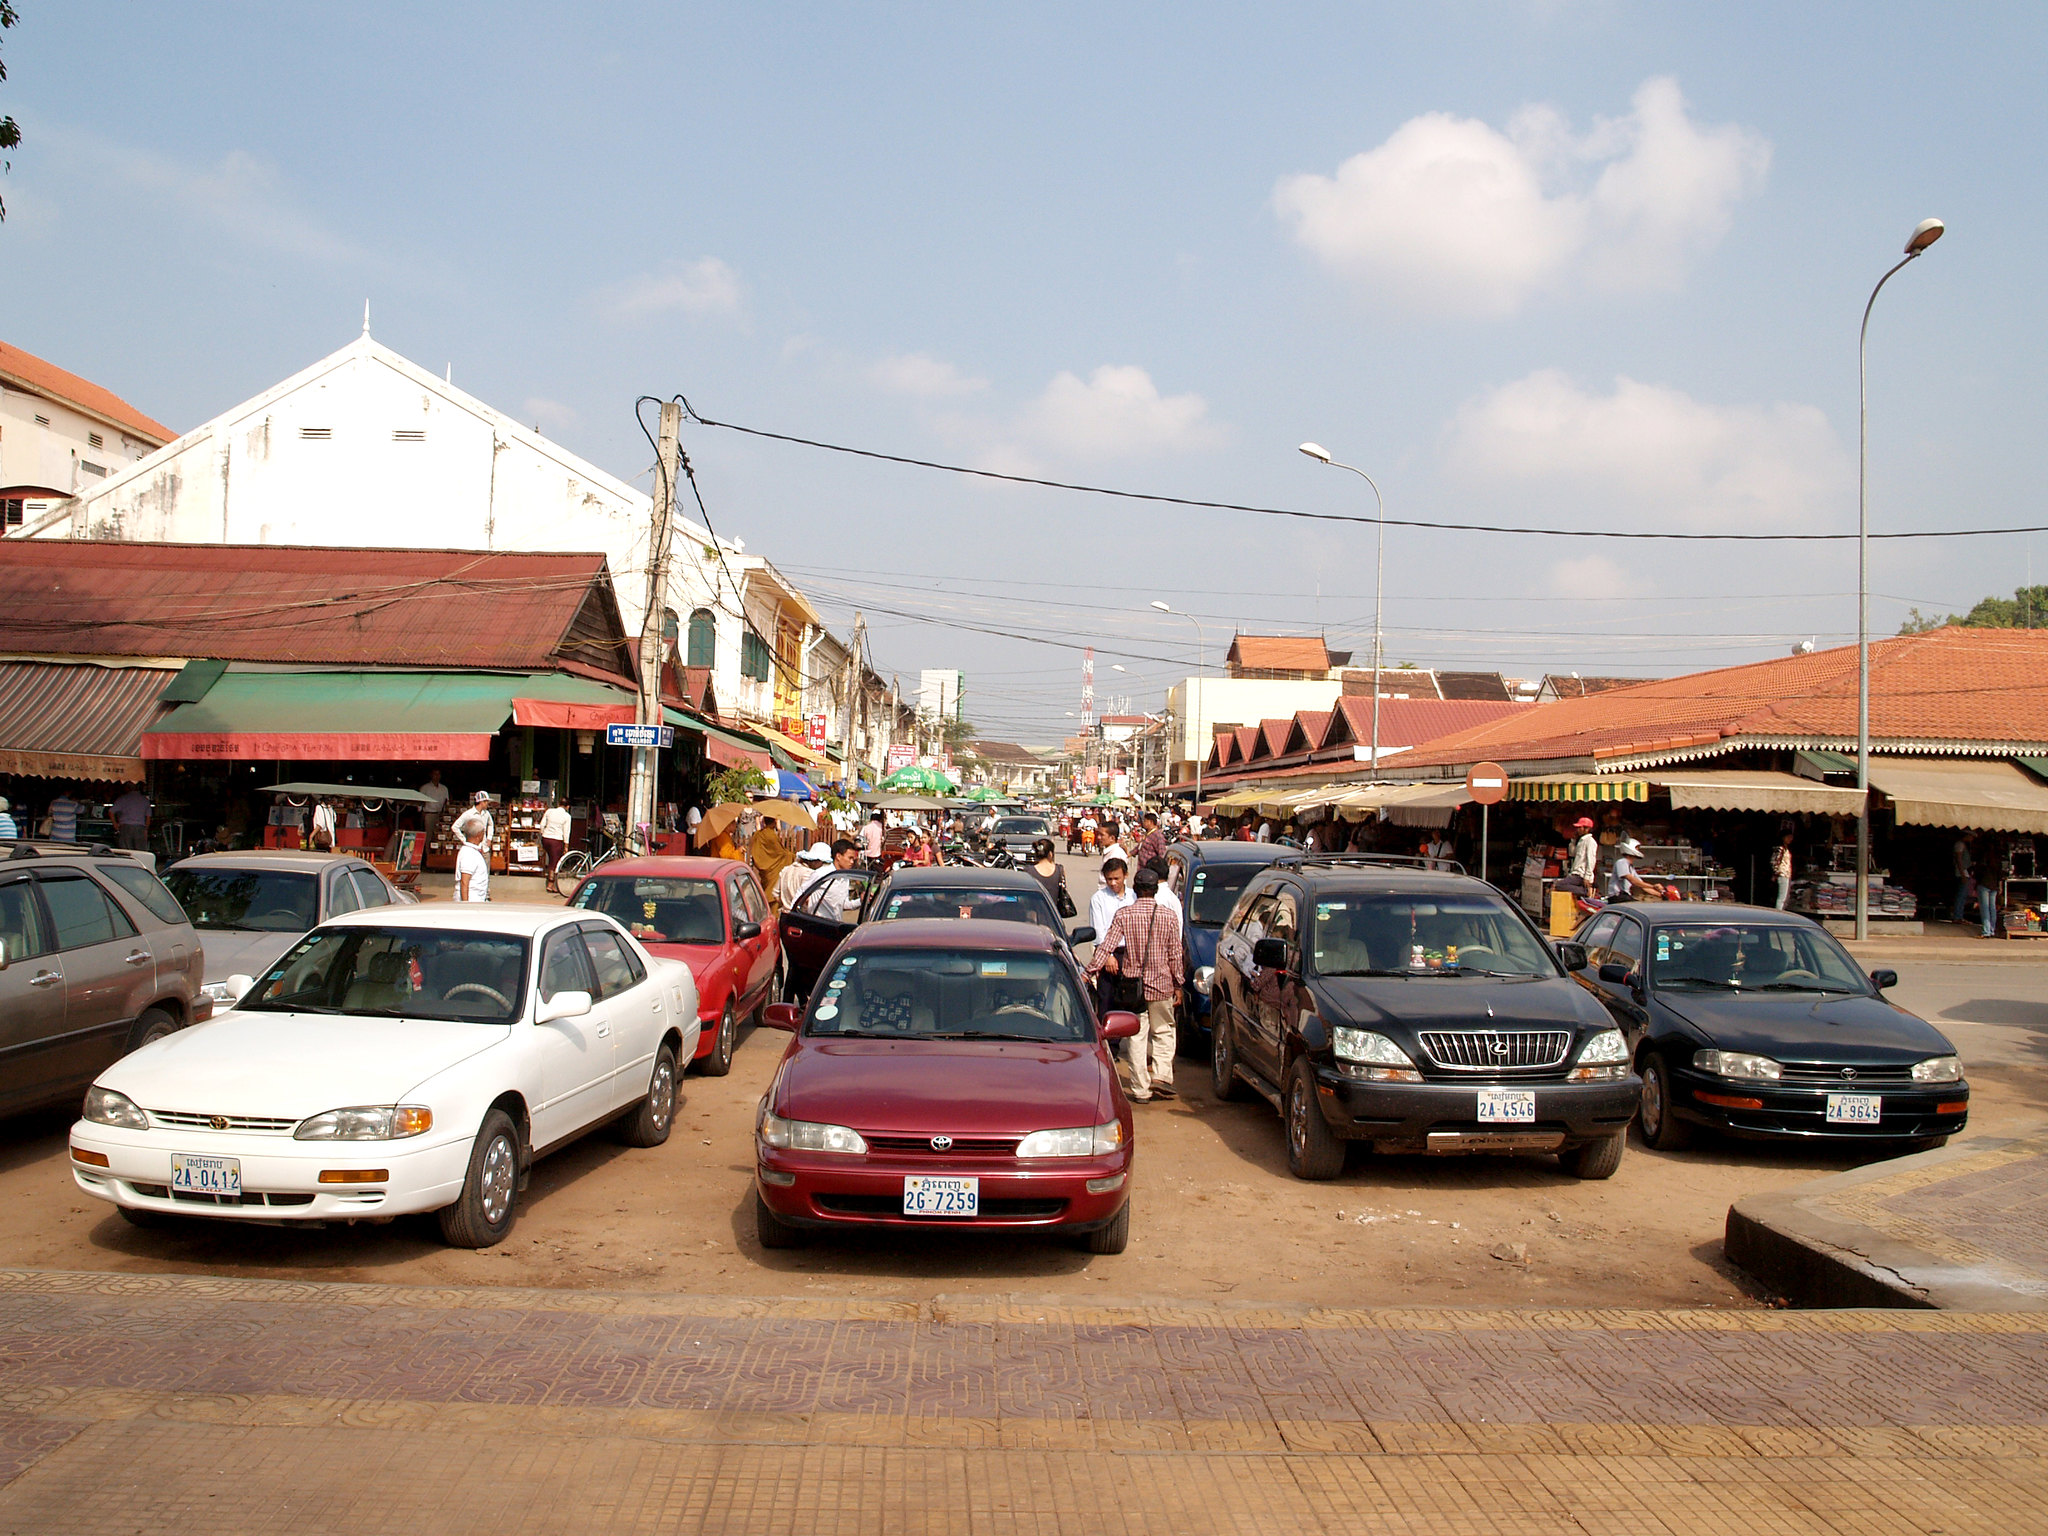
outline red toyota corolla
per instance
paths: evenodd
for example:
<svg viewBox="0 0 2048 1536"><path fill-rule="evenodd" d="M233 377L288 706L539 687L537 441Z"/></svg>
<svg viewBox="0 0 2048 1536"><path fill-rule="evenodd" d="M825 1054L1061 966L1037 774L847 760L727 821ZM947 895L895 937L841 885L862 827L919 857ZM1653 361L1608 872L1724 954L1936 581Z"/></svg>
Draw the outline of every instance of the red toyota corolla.
<svg viewBox="0 0 2048 1536"><path fill-rule="evenodd" d="M701 857L653 856L604 863L578 886L569 904L610 915L655 954L687 963L698 988L701 1031L695 1062L704 1075L721 1076L729 1072L739 1020L757 1013L780 994L780 949L770 909L751 868L736 861Z"/></svg>
<svg viewBox="0 0 2048 1536"><path fill-rule="evenodd" d="M816 985L805 1010L779 1003L766 1010L769 1025L797 1031L757 1112L757 1229L764 1248L793 1247L809 1231L853 1226L1045 1229L1082 1238L1091 1251L1114 1255L1128 1244L1133 1122L1106 1043L1137 1033L1136 1015L1113 1012L1098 1024L1073 961L1054 934L1031 924L912 919L854 929Z"/></svg>

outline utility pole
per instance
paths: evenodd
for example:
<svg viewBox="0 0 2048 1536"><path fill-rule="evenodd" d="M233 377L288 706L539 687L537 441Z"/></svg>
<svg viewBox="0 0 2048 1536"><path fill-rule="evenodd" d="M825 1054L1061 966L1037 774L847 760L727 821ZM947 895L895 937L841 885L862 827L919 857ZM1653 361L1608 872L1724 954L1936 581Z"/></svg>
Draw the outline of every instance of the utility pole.
<svg viewBox="0 0 2048 1536"><path fill-rule="evenodd" d="M864 690L861 686L861 655L864 633L864 616L856 610L845 673L843 733L844 740L843 765L845 776L845 792L849 800L858 793L859 774L855 756L857 696L864 704Z"/></svg>
<svg viewBox="0 0 2048 1536"><path fill-rule="evenodd" d="M681 404L671 401L661 405L650 539L647 598L639 649L639 685L635 716L637 725L660 727L662 720L660 693L670 546L672 537L675 484L679 469ZM634 747L628 801L628 835L644 824L651 827L655 817L659 747L648 745Z"/></svg>

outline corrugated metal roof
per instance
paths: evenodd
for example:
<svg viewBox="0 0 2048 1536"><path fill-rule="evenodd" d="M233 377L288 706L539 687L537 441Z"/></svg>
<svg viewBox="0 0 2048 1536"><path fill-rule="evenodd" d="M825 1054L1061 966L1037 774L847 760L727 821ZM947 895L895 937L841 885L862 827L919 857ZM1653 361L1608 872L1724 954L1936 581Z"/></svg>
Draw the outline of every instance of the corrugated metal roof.
<svg viewBox="0 0 2048 1536"><path fill-rule="evenodd" d="M162 691L180 674L172 669L19 661L0 662L0 771L44 776L94 778L141 778L139 741L144 728L158 716ZM115 771L106 760L118 760L125 771Z"/></svg>
<svg viewBox="0 0 2048 1536"><path fill-rule="evenodd" d="M0 651L99 656L186 656L257 662L540 670L568 661L615 673L630 660L604 555L145 543L78 540L9 540L0 569Z"/></svg>

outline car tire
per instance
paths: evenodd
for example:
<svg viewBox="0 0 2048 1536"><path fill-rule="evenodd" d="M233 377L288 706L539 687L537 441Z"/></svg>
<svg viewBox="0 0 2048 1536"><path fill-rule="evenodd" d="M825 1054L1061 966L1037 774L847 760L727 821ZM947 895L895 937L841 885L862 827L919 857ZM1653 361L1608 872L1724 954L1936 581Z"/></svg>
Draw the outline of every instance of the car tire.
<svg viewBox="0 0 2048 1536"><path fill-rule="evenodd" d="M442 1239L452 1247L479 1249L495 1245L510 1233L516 1216L520 1152L518 1132L509 1116L498 1108L486 1113L474 1145L461 1197L437 1213Z"/></svg>
<svg viewBox="0 0 2048 1536"><path fill-rule="evenodd" d="M1909 1153L1917 1153L1936 1150L1946 1146L1951 1138L1947 1134L1916 1138L1909 1145Z"/></svg>
<svg viewBox="0 0 2048 1536"><path fill-rule="evenodd" d="M698 1062L699 1070L704 1076L721 1077L730 1073L737 1032L737 1018L732 1001L729 997L720 1018L712 1050Z"/></svg>
<svg viewBox="0 0 2048 1536"><path fill-rule="evenodd" d="M1654 1052L1644 1054L1640 1068L1642 1087L1637 1122L1645 1145L1658 1151L1679 1151L1690 1145L1693 1138L1691 1126L1679 1120L1672 1112L1669 1068L1663 1058Z"/></svg>
<svg viewBox="0 0 2048 1536"><path fill-rule="evenodd" d="M162 1008L152 1007L144 1010L138 1017L132 1031L128 1050L132 1052L174 1033L181 1027L176 1018Z"/></svg>
<svg viewBox="0 0 2048 1536"><path fill-rule="evenodd" d="M155 1210L117 1206L118 1214L132 1226L144 1230L170 1230L181 1218L168 1213Z"/></svg>
<svg viewBox="0 0 2048 1536"><path fill-rule="evenodd" d="M1560 1166L1567 1172L1582 1180L1602 1180L1612 1177L1621 1164L1625 1147L1626 1130L1568 1149L1560 1154Z"/></svg>
<svg viewBox="0 0 2048 1536"><path fill-rule="evenodd" d="M1326 1180L1337 1177L1344 1168L1346 1144L1331 1131L1318 1106L1313 1070L1306 1058L1298 1058L1288 1078L1287 1092L1283 1101L1289 1169L1296 1178L1307 1180Z"/></svg>
<svg viewBox="0 0 2048 1536"><path fill-rule="evenodd" d="M1115 1255L1123 1253L1128 1246L1132 1203L1127 1199L1114 1219L1108 1224L1085 1235L1084 1246L1089 1253L1102 1255Z"/></svg>
<svg viewBox="0 0 2048 1536"><path fill-rule="evenodd" d="M627 1145L640 1148L651 1148L665 1144L672 1130L677 1096L677 1074L674 1048L664 1041L657 1051L651 1071L648 1092L629 1114L619 1122L620 1138Z"/></svg>
<svg viewBox="0 0 2048 1536"><path fill-rule="evenodd" d="M1212 1074L1212 1091L1217 1099L1227 1101L1241 1101L1248 1096L1249 1089L1236 1075L1234 1039L1228 1023L1219 1019L1212 1025L1210 1055Z"/></svg>
<svg viewBox="0 0 2048 1536"><path fill-rule="evenodd" d="M757 1027L765 1027L765 1011L770 1004L781 1000L786 987L786 973L784 963L779 954L770 987L764 990L750 1020Z"/></svg>
<svg viewBox="0 0 2048 1536"><path fill-rule="evenodd" d="M757 1238L763 1248L776 1250L796 1248L803 1244L804 1234L801 1229L780 1219L766 1204L757 1191L755 1212Z"/></svg>

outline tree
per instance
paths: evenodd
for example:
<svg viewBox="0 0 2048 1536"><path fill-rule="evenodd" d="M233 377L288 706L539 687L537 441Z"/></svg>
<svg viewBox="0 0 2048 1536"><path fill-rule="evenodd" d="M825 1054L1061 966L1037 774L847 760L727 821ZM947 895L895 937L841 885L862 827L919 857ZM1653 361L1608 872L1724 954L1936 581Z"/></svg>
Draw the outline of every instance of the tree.
<svg viewBox="0 0 2048 1536"><path fill-rule="evenodd" d="M1966 616L1950 615L1944 620L1932 615L1924 615L1916 608L1911 609L1900 630L1901 634L1922 633L1946 624L1967 627L1992 628L2048 628L2048 585L2017 588L2010 600L1991 595L1979 600Z"/></svg>
<svg viewBox="0 0 2048 1536"><path fill-rule="evenodd" d="M707 785L707 793L712 804L743 803L750 799L752 790L769 788L770 782L766 775L750 764L740 764L727 769L712 778Z"/></svg>
<svg viewBox="0 0 2048 1536"><path fill-rule="evenodd" d="M16 122L11 116L0 117L0 151L10 150L18 146L21 140L20 131ZM18 14L11 0L0 0L0 31L11 28L18 22ZM0 172L11 171L11 160L0 160ZM0 83L7 79L4 61L0 61ZM0 221L4 221L6 212L4 200L0 200Z"/></svg>

